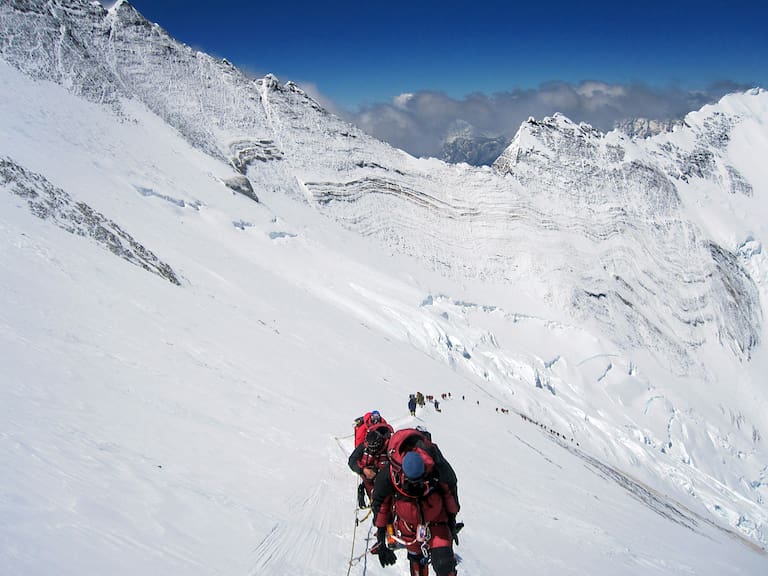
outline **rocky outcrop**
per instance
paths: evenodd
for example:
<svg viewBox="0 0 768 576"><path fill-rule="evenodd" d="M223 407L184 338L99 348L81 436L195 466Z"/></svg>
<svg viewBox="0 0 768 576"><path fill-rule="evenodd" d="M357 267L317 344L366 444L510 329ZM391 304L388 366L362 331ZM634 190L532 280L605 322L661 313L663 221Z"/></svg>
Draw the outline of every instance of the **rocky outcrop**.
<svg viewBox="0 0 768 576"><path fill-rule="evenodd" d="M242 176L236 176L225 180L225 185L236 192L240 193L257 202L259 202L258 196L256 195L250 182L246 177L241 175Z"/></svg>
<svg viewBox="0 0 768 576"><path fill-rule="evenodd" d="M49 221L69 233L94 241L115 255L129 262L161 277L175 285L180 285L180 281L170 265L164 262L125 231L116 223L98 212L84 202L77 202L65 191L54 186L41 175L29 172L9 158L0 158L0 187L9 193L24 199L30 212L41 219Z"/></svg>

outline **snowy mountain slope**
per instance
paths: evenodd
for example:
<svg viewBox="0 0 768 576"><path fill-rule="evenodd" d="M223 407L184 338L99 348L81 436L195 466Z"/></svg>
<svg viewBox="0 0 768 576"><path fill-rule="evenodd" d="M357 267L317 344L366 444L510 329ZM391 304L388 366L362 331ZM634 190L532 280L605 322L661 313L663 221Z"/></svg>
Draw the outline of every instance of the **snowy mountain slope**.
<svg viewBox="0 0 768 576"><path fill-rule="evenodd" d="M36 169L47 166L53 184L96 205L180 273L181 287L105 251L94 239L72 233L30 211L25 199L3 187L0 196L0 333L3 367L1 460L8 473L0 478L0 562L4 574L283 574L332 574L347 570L350 555L362 552L368 522L353 530L354 478L344 463L351 448L351 417L375 406L397 425L427 424L461 476L462 520L460 573L603 574L755 574L765 566L765 556L664 495L649 492L587 456L584 438L563 439L514 413L502 416L494 408L515 405L515 398L423 352L431 350L416 337L441 339L438 326L449 326L453 350L458 350L464 315L487 314L499 321L501 311L472 307L465 288L343 230L305 206L273 193L258 204L229 190L220 180L232 167L206 158L141 106L122 103L132 115L129 122L74 97L51 83L34 82L3 65L2 153ZM405 399L414 388L430 393L453 392L439 414L427 407L415 422L406 416ZM385 570L366 555L349 570L353 574L405 574L405 561ZM424 291L427 285L457 296L453 299Z"/></svg>
<svg viewBox="0 0 768 576"><path fill-rule="evenodd" d="M321 429L336 436L339 423L376 403L395 412L415 383L457 382L479 400L508 406L578 441L586 452L675 498L696 513L765 543L765 395L760 386L765 275L761 251L764 172L753 150L765 149L765 92L733 96L698 114L717 121L689 119L689 128L640 144L554 119L547 137L523 127L516 141L536 154L495 171L417 160L374 140L327 114L295 87L270 77L252 83L229 66L177 44L121 1L110 14L88 4L11 3L1 5L3 58L15 67L2 64L2 157L113 221L175 272L183 285L169 296L161 289L128 296L135 283L163 281L137 267L130 274L101 248L64 232L41 244L48 231L7 183L4 228L13 251L6 253L4 301L13 303L4 324L14 390L26 390L22 374L32 374L41 394L58 373L69 374L69 386L99 387L106 374L118 374L116 388L131 393L136 380L150 382L130 411L131 418L147 418L147 430L162 429L161 416L183 396L184 431L198 439L197 424L217 437L228 418L205 416L213 401L208 380L243 385L221 399L221 414L241 414L237 399L251 398L251 374L259 375L256 395L275 396L274 387L284 388L290 400L273 402L296 416L240 428L250 437L268 436L278 447L262 447L264 457L295 451L295 440L278 440L287 430L305 431L307 415L322 407ZM227 498L241 459L242 440L226 450L219 440L205 448L227 460L214 480L218 503ZM13 437L45 439L69 452L92 454L97 443L67 445L64 437L14 421ZM70 288L54 306L37 309L48 287L64 280L35 281L26 260L46 279L48 266L69 278ZM300 523L327 526L334 504L316 495L306 516L288 535L299 536ZM90 260L103 270L96 294L110 294L125 283L128 292L97 303L83 297L80 282L92 283ZM334 488L352 481L344 471L299 451ZM23 347L48 333L52 368L40 367ZM256 485L281 493L288 467L277 467L277 479L246 464ZM238 172L246 173L263 207L225 186ZM510 546L489 536L487 553L499 568ZM727 552L740 572L757 560L736 545ZM200 531L172 539L188 562ZM99 420L83 433L125 436L127 431ZM249 512L233 511L238 527L253 514L284 514L253 503ZM329 216L375 243L340 231L316 214ZM360 395L360 383L371 372L381 386ZM6 456L22 470L35 469L20 452ZM479 474L475 501L495 481ZM457 455L467 461L473 453L457 435ZM11 396L20 412L44 408ZM63 418L76 411L64 398L56 397ZM273 556L285 560L292 550L289 537ZM301 532L308 550L327 542ZM290 324L288 344L263 342L287 333L282 323ZM162 439L162 449L170 455L179 436ZM243 550L245 536L228 533L234 547ZM123 525L98 518L113 532L123 533ZM140 415L147 404L156 407L157 418ZM722 205L713 219L708 197ZM193 453L182 461L197 474ZM158 544L142 536L136 539L152 550ZM171 490L157 489L157 501L165 501ZM295 560L304 567L311 562L308 552ZM597 550L585 563L601 566ZM268 530L242 528L254 538ZM143 432L127 442L144 446ZM194 498L175 509L184 515ZM121 477L140 497L143 489ZM216 555L199 560L204 571ZM23 476L7 492L18 494ZM694 563L711 569L706 555ZM155 337L139 341L148 326ZM393 256L380 253L381 240Z"/></svg>
<svg viewBox="0 0 768 576"><path fill-rule="evenodd" d="M766 300L758 215L751 230L730 229L737 238L717 234L688 208L698 189L713 185L702 177L682 177L692 155L658 157L657 142L635 143L616 133L604 136L561 117L544 121L546 131L531 133L525 125L508 153L519 161L506 167L502 156L495 170L509 175L501 181L493 172L432 164L429 181L422 185L360 186L340 189L337 183L308 183L322 210L364 234L374 234L400 250L423 259L450 275L510 284L513 293L445 310L452 320L471 312L472 329L458 336L456 324L434 338L446 359L499 387L518 392L516 402L558 424L558 428L590 434L595 445L627 466L639 465L700 498L705 491L708 508L755 535L762 532L747 519L721 511L734 505L722 503L723 485L757 504L751 513L763 516L765 461L761 438L766 425L761 363L752 359L764 337L762 303ZM766 92L731 97L751 103L757 114L733 122L733 131L759 132ZM525 303L538 299L531 323L541 326L547 345L534 345L519 331L523 294ZM519 385L548 389L554 398L529 400L519 395ZM576 354L563 353L574 333L586 341ZM684 464L683 468L658 462L660 452ZM751 167L760 154L751 153L740 161ZM752 197L753 214L760 215L763 202ZM683 145L695 128L674 135ZM606 395L611 408L594 410ZM748 180L726 169L731 181ZM721 456L709 460L712 450ZM673 159L678 171L669 170Z"/></svg>
<svg viewBox="0 0 768 576"><path fill-rule="evenodd" d="M689 370L690 361L683 357L707 341L706 325L713 322L719 340L737 356L748 355L761 338L762 318L757 288L750 276L742 271L737 255L712 241L688 219L676 185L641 147L624 141L620 133L612 133L607 138L584 125L577 126L562 116L540 122L530 121L521 129L512 145L496 163L497 169L510 174L541 201L551 205L548 214L556 227L586 240L598 249L587 252L586 256L600 261L601 265L581 287L583 291L572 295L578 308L586 309L587 315L600 318L618 311L632 322L621 325L617 337L640 341L660 349L679 348L675 353L683 370ZM655 308L647 304L660 294L667 295L662 319L645 316ZM568 262L557 262L554 269L567 268ZM723 282L732 287L735 294L722 288ZM602 301L618 299L613 306ZM675 333L669 338L666 333L670 328ZM609 325L618 326L613 317Z"/></svg>

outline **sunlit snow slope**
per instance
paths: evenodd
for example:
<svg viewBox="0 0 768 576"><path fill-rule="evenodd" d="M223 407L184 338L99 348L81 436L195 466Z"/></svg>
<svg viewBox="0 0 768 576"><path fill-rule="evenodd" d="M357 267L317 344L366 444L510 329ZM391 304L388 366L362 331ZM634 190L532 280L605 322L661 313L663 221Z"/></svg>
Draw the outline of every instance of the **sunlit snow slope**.
<svg viewBox="0 0 768 576"><path fill-rule="evenodd" d="M679 130L644 141L597 132L559 116L526 123L492 170L410 158L330 116L296 87L270 77L252 83L230 66L176 43L121 1L110 13L83 1L59 7L33 2L0 4L0 247L0 350L3 372L0 460L7 472L0 481L0 567L9 574L160 573L332 574L346 569L354 540L357 555L364 549L362 525L353 539L354 478L346 467L351 419L374 406L403 426L408 392L453 393L440 415L429 409L420 414L459 472L464 520L460 570L472 574L534 573L757 574L768 565L760 549L768 540L764 333L766 184L768 92L739 93L691 115ZM368 556L352 567L359 574L385 573Z"/></svg>

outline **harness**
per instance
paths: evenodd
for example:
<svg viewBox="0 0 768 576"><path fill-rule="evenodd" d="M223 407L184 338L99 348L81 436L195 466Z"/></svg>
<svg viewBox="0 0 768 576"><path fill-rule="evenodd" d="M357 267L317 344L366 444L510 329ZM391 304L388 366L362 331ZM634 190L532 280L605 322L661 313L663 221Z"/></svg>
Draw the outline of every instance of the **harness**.
<svg viewBox="0 0 768 576"><path fill-rule="evenodd" d="M407 547L419 542L423 558L430 558L429 549L429 543L431 539L430 523L423 520L423 513L420 499L426 497L434 491L435 487L432 480L428 480L423 483L423 489L416 493L408 492L405 487L406 481L401 471L395 471L390 466L390 478L395 489L392 506L393 514L393 532L391 536L393 540ZM418 522L415 527L397 515L395 503L400 500L406 500L414 504L418 512ZM398 521L402 521L415 535L413 539L407 540L402 537L402 531L397 529Z"/></svg>
<svg viewBox="0 0 768 576"><path fill-rule="evenodd" d="M402 532L396 528L399 518L396 513L393 513L392 529L391 538L395 541L406 547L406 548L416 543L420 543L420 547L422 555L425 559L430 559L430 552L429 543L431 539L430 523L423 523L423 516L420 503L416 500L415 503L418 509L420 521L413 531L415 536L411 541L407 540L402 537ZM407 521L403 520L401 521L411 528Z"/></svg>

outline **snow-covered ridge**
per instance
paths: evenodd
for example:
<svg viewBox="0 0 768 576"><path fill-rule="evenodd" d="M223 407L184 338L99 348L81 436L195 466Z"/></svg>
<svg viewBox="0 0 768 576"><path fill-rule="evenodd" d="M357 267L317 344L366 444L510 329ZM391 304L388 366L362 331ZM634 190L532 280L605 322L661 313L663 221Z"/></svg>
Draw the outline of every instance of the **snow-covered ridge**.
<svg viewBox="0 0 768 576"><path fill-rule="evenodd" d="M706 173L692 169L691 156L672 144L658 148L653 140L648 149L640 142L626 140L620 132L604 136L587 125L576 125L560 115L540 121L530 120L522 126L511 145L493 166L521 184L529 196L545 210L551 227L574 233L591 244L586 253L595 255L603 268L573 298L593 316L600 318L607 312L604 302L616 298L614 309L634 318L619 331L632 339L633 326L647 334L635 336L650 345L656 333L660 348L684 343L687 350L704 344L706 325L738 356L748 356L761 339L762 317L757 288L734 250L717 245L687 215L678 183L694 177L704 181ZM721 118L715 128L710 128L697 138L720 142L727 139L726 120ZM664 317L650 318L644 311L655 309L647 303L659 294L666 294ZM731 179L740 177L735 167L725 172ZM559 253L568 253L565 237ZM563 285L579 285L577 277ZM714 152L705 157L714 165Z"/></svg>
<svg viewBox="0 0 768 576"><path fill-rule="evenodd" d="M605 134L561 116L526 122L492 169L475 169L413 158L371 138L325 111L295 85L269 77L253 81L228 64L179 44L121 0L109 13L90 1L38 2L0 4L0 55L29 77L62 85L69 92L116 111L115 122L142 122L126 109L126 101L140 102L197 148L249 178L255 198L287 194L346 226L463 283L502 286L503 296L486 296L471 307L450 296L413 309L360 290L350 307L365 320L381 319L376 328L412 345L513 400L521 411L577 434L623 467L640 463L657 485L669 482L754 539L767 543L766 524L765 394L752 360L765 344L766 263L761 246L765 239L767 168L758 160L767 154L768 95L763 91L734 95L688 116L685 126L641 142L614 132ZM520 335L541 333L552 345L538 348ZM225 220L243 232L254 225L234 214ZM523 314L521 302L537 302L537 313ZM54 183L41 158L37 171ZM275 238L296 237L277 229ZM121 223L119 213L104 216ZM571 339L584 347L573 352ZM680 481L688 472L696 481ZM76 201L78 190L66 190Z"/></svg>

